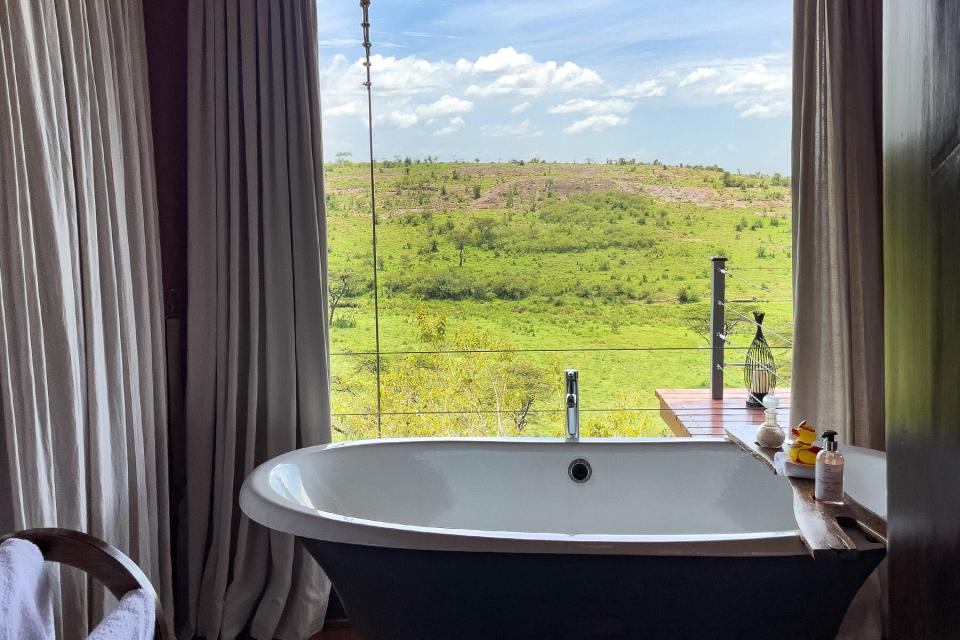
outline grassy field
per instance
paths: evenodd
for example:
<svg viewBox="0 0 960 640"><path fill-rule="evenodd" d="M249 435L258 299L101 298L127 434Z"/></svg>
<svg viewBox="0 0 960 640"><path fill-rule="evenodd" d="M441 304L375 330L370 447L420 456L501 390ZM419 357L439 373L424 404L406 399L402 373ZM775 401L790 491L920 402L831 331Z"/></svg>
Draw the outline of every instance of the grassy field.
<svg viewBox="0 0 960 640"><path fill-rule="evenodd" d="M377 164L376 179L381 367L382 435L562 435L561 375L564 368L580 368L584 435L665 435L653 391L657 387L708 387L710 353L707 347L711 255L726 255L735 276L728 279L728 299L763 300L730 304L731 322L756 309L765 311L769 343L783 346L792 334L789 180L779 176L729 174L719 167L682 167L620 162L603 164L395 162ZM377 392L373 300L373 264L367 164L341 163L326 168L335 432L338 439L377 436ZM744 320L732 323L730 361L740 361L756 327ZM790 350L774 350L782 371L789 376ZM740 387L740 371L731 368L727 386Z"/></svg>

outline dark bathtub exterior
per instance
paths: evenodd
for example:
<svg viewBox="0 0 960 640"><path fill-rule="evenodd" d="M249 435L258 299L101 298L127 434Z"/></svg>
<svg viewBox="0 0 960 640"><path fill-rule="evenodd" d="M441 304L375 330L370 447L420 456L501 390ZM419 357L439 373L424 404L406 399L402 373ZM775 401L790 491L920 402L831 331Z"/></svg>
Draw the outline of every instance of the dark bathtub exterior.
<svg viewBox="0 0 960 640"><path fill-rule="evenodd" d="M534 554L407 550L307 540L301 541L330 577L352 623L366 640L645 639L833 640L847 608L860 586L885 555L882 548L863 550L851 556L815 560L809 555L747 557Z"/></svg>

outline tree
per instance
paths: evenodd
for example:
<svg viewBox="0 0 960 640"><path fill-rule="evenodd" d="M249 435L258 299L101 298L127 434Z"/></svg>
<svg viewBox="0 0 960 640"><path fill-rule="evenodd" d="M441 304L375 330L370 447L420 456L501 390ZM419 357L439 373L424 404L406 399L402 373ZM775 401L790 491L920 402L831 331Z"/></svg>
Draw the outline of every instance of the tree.
<svg viewBox="0 0 960 640"><path fill-rule="evenodd" d="M341 165L345 164L349 162L351 157L352 157L352 153L348 151L340 151L336 153L336 158L337 164Z"/></svg>
<svg viewBox="0 0 960 640"><path fill-rule="evenodd" d="M685 323L689 329L701 336L708 344L712 344L711 323L708 311L700 309L696 309L688 313L684 319ZM722 331L725 336L733 335L740 321L736 319L725 317L725 323Z"/></svg>
<svg viewBox="0 0 960 640"><path fill-rule="evenodd" d="M495 229L497 222L495 218L488 216L481 216L474 219L469 227L472 243L476 246L481 247L494 248L496 243L497 235Z"/></svg>
<svg viewBox="0 0 960 640"><path fill-rule="evenodd" d="M464 256L465 248L472 242L472 234L469 228L461 227L456 227L450 232L450 237L459 254L459 267L463 267L464 263Z"/></svg>
<svg viewBox="0 0 960 640"><path fill-rule="evenodd" d="M353 289L355 278L353 274L347 271L343 271L336 274L330 279L329 290L329 307L328 322L332 323L335 311L339 306L341 299L345 296L350 297L353 293Z"/></svg>

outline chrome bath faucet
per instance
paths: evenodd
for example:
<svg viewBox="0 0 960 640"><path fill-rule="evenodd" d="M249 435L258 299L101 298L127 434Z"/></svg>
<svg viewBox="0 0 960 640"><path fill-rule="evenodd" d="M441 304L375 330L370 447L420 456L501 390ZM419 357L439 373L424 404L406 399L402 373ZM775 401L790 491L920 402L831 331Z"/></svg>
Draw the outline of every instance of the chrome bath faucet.
<svg viewBox="0 0 960 640"><path fill-rule="evenodd" d="M565 372L565 383L566 393L565 397L566 413L566 434L568 440L579 440L580 435L579 410L578 370L574 369L567 369Z"/></svg>

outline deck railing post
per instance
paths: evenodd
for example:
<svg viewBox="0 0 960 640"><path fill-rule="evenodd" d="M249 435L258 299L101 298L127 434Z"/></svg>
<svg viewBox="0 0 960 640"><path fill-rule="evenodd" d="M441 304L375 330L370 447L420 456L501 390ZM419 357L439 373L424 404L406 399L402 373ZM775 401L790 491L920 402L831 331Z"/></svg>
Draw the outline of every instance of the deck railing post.
<svg viewBox="0 0 960 640"><path fill-rule="evenodd" d="M724 377L723 369L724 365L725 327L725 265L728 258L716 256L711 258L712 264L711 309L710 323L711 341L711 395L713 399L723 399Z"/></svg>

